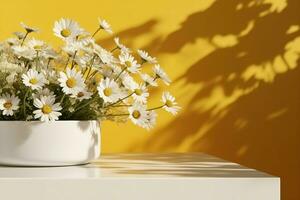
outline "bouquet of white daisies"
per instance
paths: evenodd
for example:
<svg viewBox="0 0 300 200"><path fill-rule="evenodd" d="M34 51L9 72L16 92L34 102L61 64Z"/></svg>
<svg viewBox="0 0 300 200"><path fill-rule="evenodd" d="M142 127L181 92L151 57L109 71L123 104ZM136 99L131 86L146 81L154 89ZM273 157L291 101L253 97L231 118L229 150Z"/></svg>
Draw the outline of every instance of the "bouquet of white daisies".
<svg viewBox="0 0 300 200"><path fill-rule="evenodd" d="M46 43L29 36L39 30L21 23L24 31L14 33L15 37L8 39L0 44L0 120L21 120L25 121L36 120L46 121L63 120L107 120L125 121L129 119L135 124L148 129L154 126L156 119L156 110L161 108L173 114L177 113L180 108L175 101L174 97L167 91L162 94L161 104L152 108L147 108L150 87L157 87L159 79L167 85L171 82L168 76L157 62L156 58L150 56L147 52L140 50L134 52L121 43L119 38L114 38L115 48L108 51L95 42L95 36L100 30L111 34L112 30L109 24L104 20L99 19L98 29L92 35L81 28L77 22L69 19L61 19L55 22L53 30L55 36L63 39L63 46L56 51ZM142 72L144 65L153 65L152 75Z"/></svg>

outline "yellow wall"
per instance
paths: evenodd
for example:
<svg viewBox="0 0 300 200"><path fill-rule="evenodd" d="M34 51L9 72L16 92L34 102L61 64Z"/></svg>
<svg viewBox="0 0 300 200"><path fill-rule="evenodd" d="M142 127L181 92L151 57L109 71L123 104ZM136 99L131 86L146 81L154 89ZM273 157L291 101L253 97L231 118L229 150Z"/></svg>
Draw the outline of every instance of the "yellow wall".
<svg viewBox="0 0 300 200"><path fill-rule="evenodd" d="M130 124L115 124L108 122L103 123L103 152L157 152L174 151L178 152L199 151L208 153L280 176L282 180L282 200L300 199L300 120L300 70L299 66L300 40L300 5L299 0L263 0L259 1L249 0L153 0L149 1L127 0L87 0L83 1L57 0L33 0L29 1L19 0L1 0L0 25L0 40L8 37L12 31L20 30L19 21L41 28L40 38L58 45L58 40L53 36L51 30L53 21L61 17L69 17L75 19L88 30L93 31L97 25L97 17L103 17L113 25L113 29L128 46L145 48L157 57L175 82L170 89L178 98L183 110L175 119L166 113L160 112L157 128L150 132L145 131ZM103 34L99 39L100 43L112 48L110 38ZM153 91L154 100L152 104L158 103L161 90Z"/></svg>

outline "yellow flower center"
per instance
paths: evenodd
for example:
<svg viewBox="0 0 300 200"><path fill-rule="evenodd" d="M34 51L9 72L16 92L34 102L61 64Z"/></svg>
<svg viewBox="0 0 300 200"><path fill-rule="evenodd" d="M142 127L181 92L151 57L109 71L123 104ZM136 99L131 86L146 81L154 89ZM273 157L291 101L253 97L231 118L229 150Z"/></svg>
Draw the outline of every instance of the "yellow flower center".
<svg viewBox="0 0 300 200"><path fill-rule="evenodd" d="M5 102L3 106L5 107L3 108L10 109L12 107L12 103L10 102Z"/></svg>
<svg viewBox="0 0 300 200"><path fill-rule="evenodd" d="M34 85L38 83L38 80L35 78L33 78L29 80L29 84L30 83Z"/></svg>
<svg viewBox="0 0 300 200"><path fill-rule="evenodd" d="M66 81L66 85L70 88L72 88L76 86L76 80L74 78L70 78Z"/></svg>
<svg viewBox="0 0 300 200"><path fill-rule="evenodd" d="M41 50L43 46L41 45L35 45L33 48L36 50Z"/></svg>
<svg viewBox="0 0 300 200"><path fill-rule="evenodd" d="M136 95L140 96L141 94L142 96L142 90L140 89L135 89L135 91L134 91Z"/></svg>
<svg viewBox="0 0 300 200"><path fill-rule="evenodd" d="M125 61L126 68L127 67L131 67L132 65L133 64L129 61Z"/></svg>
<svg viewBox="0 0 300 200"><path fill-rule="evenodd" d="M173 102L169 100L167 100L165 104L166 104L167 107L172 107L173 106Z"/></svg>
<svg viewBox="0 0 300 200"><path fill-rule="evenodd" d="M69 37L71 35L71 31L68 29L65 29L61 30L61 35L64 37Z"/></svg>
<svg viewBox="0 0 300 200"><path fill-rule="evenodd" d="M51 106L50 106L46 104L46 106L45 104L42 108L42 112L45 114L48 114L52 112L52 110Z"/></svg>
<svg viewBox="0 0 300 200"><path fill-rule="evenodd" d="M133 118L137 119L140 118L141 114L139 111L136 110L132 112L132 114Z"/></svg>
<svg viewBox="0 0 300 200"><path fill-rule="evenodd" d="M79 98L84 96L84 93L83 92L79 92L77 95L78 98L79 96Z"/></svg>
<svg viewBox="0 0 300 200"><path fill-rule="evenodd" d="M112 89L110 88L105 88L103 91L104 95L106 96L110 96L112 93Z"/></svg>

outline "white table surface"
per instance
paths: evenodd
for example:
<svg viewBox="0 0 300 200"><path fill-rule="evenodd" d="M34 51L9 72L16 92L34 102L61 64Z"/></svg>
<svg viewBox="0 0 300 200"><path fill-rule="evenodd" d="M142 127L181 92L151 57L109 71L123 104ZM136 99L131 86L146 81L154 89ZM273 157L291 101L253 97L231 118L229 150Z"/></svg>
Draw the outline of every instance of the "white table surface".
<svg viewBox="0 0 300 200"><path fill-rule="evenodd" d="M28 200L65 200L69 199L76 200L128 200L197 200L201 199L206 200L280 200L280 179L262 172L247 168L240 165L203 154L197 153L191 153L189 154L120 154L104 155L99 159L90 164L86 165L65 167L14 167L0 166L0 199L7 200Z"/></svg>

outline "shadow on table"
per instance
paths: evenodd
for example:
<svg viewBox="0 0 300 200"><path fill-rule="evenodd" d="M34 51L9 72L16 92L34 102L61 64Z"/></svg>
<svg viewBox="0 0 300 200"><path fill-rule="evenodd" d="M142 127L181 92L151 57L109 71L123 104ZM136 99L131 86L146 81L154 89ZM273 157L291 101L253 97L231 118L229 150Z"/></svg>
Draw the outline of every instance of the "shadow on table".
<svg viewBox="0 0 300 200"><path fill-rule="evenodd" d="M96 166L115 174L124 175L157 176L193 177L266 177L266 174L241 166L237 164L225 161L218 158L199 153L181 154L170 153L166 154L133 154L105 155L97 162L90 166L84 166L88 168Z"/></svg>

